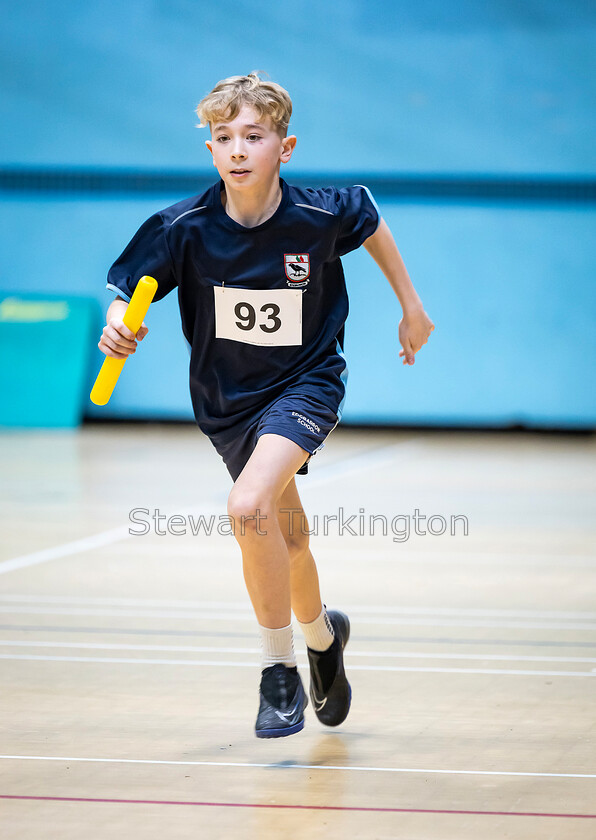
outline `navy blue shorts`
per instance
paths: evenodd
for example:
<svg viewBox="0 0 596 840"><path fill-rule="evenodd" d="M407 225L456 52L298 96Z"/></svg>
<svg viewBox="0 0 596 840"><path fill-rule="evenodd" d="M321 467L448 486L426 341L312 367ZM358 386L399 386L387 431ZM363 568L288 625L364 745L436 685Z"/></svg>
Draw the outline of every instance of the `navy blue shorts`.
<svg viewBox="0 0 596 840"><path fill-rule="evenodd" d="M296 474L306 474L308 470L308 463L313 454L323 447L325 440L338 422L338 416L329 408L309 396L289 394L281 397L273 403L260 415L236 433L213 436L211 441L222 458L233 480L236 481L253 452L259 438L262 434L269 433L277 434L293 441L310 454L303 465Z"/></svg>

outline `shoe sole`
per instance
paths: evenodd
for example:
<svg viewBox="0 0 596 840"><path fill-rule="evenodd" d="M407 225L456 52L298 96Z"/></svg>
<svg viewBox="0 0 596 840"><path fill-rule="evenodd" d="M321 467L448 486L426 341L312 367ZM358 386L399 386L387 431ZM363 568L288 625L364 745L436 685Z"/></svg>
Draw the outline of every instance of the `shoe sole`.
<svg viewBox="0 0 596 840"><path fill-rule="evenodd" d="M304 728L304 719L293 726L280 729L256 730L256 737L262 739L283 737L295 734Z"/></svg>

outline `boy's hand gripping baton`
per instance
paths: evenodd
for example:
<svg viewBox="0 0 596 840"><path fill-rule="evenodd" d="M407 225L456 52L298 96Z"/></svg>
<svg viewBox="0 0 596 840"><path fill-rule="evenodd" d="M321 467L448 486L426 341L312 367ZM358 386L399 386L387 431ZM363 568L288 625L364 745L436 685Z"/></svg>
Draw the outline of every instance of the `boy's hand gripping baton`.
<svg viewBox="0 0 596 840"><path fill-rule="evenodd" d="M141 326L158 287L157 281L149 276L143 276L139 281L123 317L123 323L136 335ZM110 398L127 358L117 359L106 355L90 395L91 401L97 405L106 405Z"/></svg>

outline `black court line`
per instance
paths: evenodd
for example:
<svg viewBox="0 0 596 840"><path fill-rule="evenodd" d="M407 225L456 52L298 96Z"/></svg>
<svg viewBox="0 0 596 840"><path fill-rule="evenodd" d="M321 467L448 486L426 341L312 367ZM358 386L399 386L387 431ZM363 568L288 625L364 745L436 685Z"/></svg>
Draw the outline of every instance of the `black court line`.
<svg viewBox="0 0 596 840"><path fill-rule="evenodd" d="M109 628L95 627L26 625L0 624L0 630L20 632L83 633L102 635L139 635L185 637L231 638L255 640L255 633L216 631L133 628ZM356 639L360 642L382 643L389 642L482 645L487 646L496 645L527 647L551 647L596 648L596 642L549 640L537 640L474 638L426 637L394 636L360 636Z"/></svg>

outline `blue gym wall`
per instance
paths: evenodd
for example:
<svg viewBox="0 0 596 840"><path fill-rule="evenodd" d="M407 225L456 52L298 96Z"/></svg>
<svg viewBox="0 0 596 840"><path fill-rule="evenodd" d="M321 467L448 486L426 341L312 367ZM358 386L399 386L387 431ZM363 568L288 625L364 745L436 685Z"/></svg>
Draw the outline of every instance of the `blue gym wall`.
<svg viewBox="0 0 596 840"><path fill-rule="evenodd" d="M0 291L90 296L105 310L112 297L104 290L106 270L147 215L196 191L215 175L192 109L221 77L260 68L289 89L295 102L291 130L300 138L294 158L282 173L287 180L371 184L436 329L412 368L403 367L397 356L399 307L380 272L362 249L344 260L352 304L345 343L351 375L344 419L355 422L485 426L593 427L596 420L594 290L596 259L596 6L594 2L438 0L329 0L325 2L219 2L130 0L126 3L24 2L15 7L3 0L0 39L0 103L2 122L0 165ZM190 419L187 379L188 356L173 295L149 312L150 336L125 372L107 409L86 405L88 416ZM93 348L89 377L97 371L102 355Z"/></svg>

